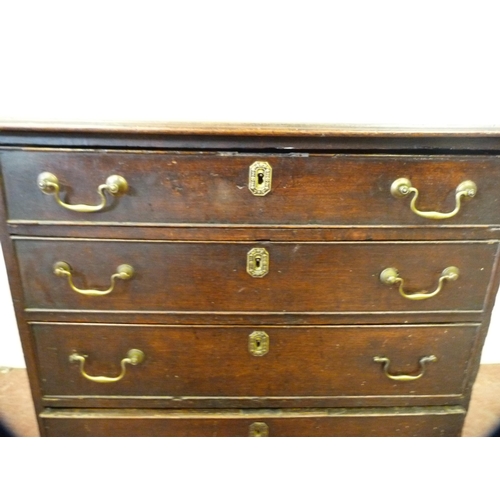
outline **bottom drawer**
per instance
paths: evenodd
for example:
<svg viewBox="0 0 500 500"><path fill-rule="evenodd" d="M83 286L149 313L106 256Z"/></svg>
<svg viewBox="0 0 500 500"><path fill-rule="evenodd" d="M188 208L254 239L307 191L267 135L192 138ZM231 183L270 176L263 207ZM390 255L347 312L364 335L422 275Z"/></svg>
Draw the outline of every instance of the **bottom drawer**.
<svg viewBox="0 0 500 500"><path fill-rule="evenodd" d="M41 415L46 436L139 436L143 437L168 436L209 437L250 436L258 437L269 436L286 436L290 437L307 436L322 437L331 436L362 437L379 436L383 437L396 436L406 437L413 436L460 436L466 412L462 407L455 407L345 409L315 410L306 411L292 410L190 411L124 410L46 410Z"/></svg>

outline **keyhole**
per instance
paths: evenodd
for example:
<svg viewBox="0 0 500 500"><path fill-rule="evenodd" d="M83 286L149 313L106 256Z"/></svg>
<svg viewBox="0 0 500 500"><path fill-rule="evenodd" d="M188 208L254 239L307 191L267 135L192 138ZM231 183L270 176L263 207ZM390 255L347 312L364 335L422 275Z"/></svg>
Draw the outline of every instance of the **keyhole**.
<svg viewBox="0 0 500 500"><path fill-rule="evenodd" d="M263 184L264 180L264 173L262 172L258 172L257 175L257 184L259 185Z"/></svg>
<svg viewBox="0 0 500 500"><path fill-rule="evenodd" d="M261 344L260 340L257 340L256 339L255 344L257 348L260 348Z"/></svg>
<svg viewBox="0 0 500 500"><path fill-rule="evenodd" d="M255 266L257 269L260 268L261 263L261 259L260 257L256 257L255 260Z"/></svg>

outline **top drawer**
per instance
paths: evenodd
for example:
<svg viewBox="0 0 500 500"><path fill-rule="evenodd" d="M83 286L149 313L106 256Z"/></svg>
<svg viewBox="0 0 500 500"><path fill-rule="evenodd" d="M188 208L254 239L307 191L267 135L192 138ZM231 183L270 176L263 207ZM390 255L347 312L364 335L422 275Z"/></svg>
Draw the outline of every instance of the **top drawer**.
<svg viewBox="0 0 500 500"><path fill-rule="evenodd" d="M163 225L203 224L286 226L419 225L452 224L459 225L500 224L500 199L497 195L500 184L500 157L421 157L382 155L253 155L213 153L118 152L104 151L1 151L0 158L9 219L13 222L62 222L129 223ZM117 197L104 190L105 204L99 211L82 213L70 209L79 204L98 206L102 200L97 189L112 175L120 175L127 181L128 191ZM72 207L66 208L58 204L54 195L44 194L36 182L42 172L48 172L56 176L60 189L60 199ZM390 188L399 178L407 178L418 193L413 212L409 204L416 194L412 191L405 197L394 196ZM457 195L457 188L465 181L474 181L478 191L473 198L468 198L469 190ZM432 219L415 211L445 213L446 219ZM254 195L248 185L254 183L258 191L264 191L268 180L270 185L266 194ZM273 169L271 175L260 168L266 163ZM455 215L449 216L457 207L457 196L461 207Z"/></svg>

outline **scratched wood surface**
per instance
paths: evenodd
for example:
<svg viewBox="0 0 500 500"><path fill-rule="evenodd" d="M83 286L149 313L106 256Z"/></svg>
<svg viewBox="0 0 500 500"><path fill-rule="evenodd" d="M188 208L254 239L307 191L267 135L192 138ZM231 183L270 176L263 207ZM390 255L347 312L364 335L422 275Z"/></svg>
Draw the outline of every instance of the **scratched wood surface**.
<svg viewBox="0 0 500 500"><path fill-rule="evenodd" d="M500 134L495 130L393 130L295 126L88 125L41 125L0 124L1 236L41 434L47 435L248 435L252 424L265 417L270 435L460 435L498 285L498 157ZM80 215L66 210L38 188L36 179L43 170L57 175L65 203L98 203L97 188L110 174L122 174L130 184L129 192L117 198L106 195L108 204L101 213ZM411 212L409 198L396 199L390 192L392 181L406 176L419 191L418 210L449 212L455 207L455 188L466 179L478 184L477 196L464 202L456 217L442 221L427 220ZM112 375L130 348L142 348L146 354L144 364L127 368L126 377L114 384L97 384L84 379L68 355L82 350L90 374ZM380 284L379 273L387 267L397 268L409 293L433 291L445 266L459 267L459 280L445 283L439 295L419 302L402 297L396 287ZM76 287L106 289L119 263L134 266L134 276L128 281L117 280L114 291L103 297L88 297L71 290L67 279L55 276L53 266L57 260L70 263ZM256 198L248 189L249 166L255 161L267 161L274 170L270 194ZM411 386L388 378L373 356L388 356L396 374L419 374L418 359L433 353L437 358ZM254 247L266 249L270 254L269 273L260 279L247 274L247 253ZM267 355L255 358L248 351L248 334L256 329L268 331L271 348Z"/></svg>

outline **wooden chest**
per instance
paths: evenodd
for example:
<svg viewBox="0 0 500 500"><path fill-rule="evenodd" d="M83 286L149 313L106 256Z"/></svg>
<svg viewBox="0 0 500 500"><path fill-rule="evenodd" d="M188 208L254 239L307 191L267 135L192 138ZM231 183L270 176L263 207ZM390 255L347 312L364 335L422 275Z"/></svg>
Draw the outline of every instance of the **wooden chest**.
<svg viewBox="0 0 500 500"><path fill-rule="evenodd" d="M320 127L191 125L94 126L0 124L0 145L2 242L41 433L48 436L453 436L461 433L498 285L498 257L500 221L500 132L491 131L409 131Z"/></svg>

